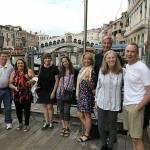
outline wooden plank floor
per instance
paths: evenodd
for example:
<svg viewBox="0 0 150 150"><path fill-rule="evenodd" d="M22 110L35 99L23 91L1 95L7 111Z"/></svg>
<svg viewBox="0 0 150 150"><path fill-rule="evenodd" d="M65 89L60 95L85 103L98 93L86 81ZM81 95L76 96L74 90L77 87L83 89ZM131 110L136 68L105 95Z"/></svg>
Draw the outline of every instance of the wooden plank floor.
<svg viewBox="0 0 150 150"><path fill-rule="evenodd" d="M81 128L80 123L72 119L71 122L70 126L71 130L71 134L68 138L60 136L59 133L60 127L60 123L58 119L55 120L54 129L41 130L42 122L43 118L39 115L36 113L32 113L30 123L31 128L29 132L19 131L15 130L18 124L15 113L13 113L13 129L9 130L5 130L5 125L3 122L4 118L2 114L0 114L0 150L100 150L101 143L100 139L95 140L91 140L87 142L83 143L78 143L76 140L77 138L80 134ZM132 146L130 138L127 136L122 135L118 134L118 138L117 142L114 147L114 150L132 150ZM150 146L147 146L146 150L150 149Z"/></svg>

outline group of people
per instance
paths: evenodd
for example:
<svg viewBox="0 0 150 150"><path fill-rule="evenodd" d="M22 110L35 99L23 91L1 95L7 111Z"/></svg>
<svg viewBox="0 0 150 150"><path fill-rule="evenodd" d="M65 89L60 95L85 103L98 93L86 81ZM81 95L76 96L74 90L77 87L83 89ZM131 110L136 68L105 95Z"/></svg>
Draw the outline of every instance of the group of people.
<svg viewBox="0 0 150 150"><path fill-rule="evenodd" d="M123 121L124 129L127 130L132 140L134 150L144 150L144 144L142 140L143 136L143 129L147 127L149 123L150 117L150 106L149 108L150 100L150 71L148 67L138 58L139 54L139 50L137 44L131 42L125 49L125 56L127 63L123 66L123 62L119 56L115 52L110 50L111 40L109 37L104 37L103 42L105 49L102 54L96 55L97 59L97 66L99 73L97 80L98 82L96 88L96 93L95 98L97 106L98 114L98 118L99 132L101 137L102 143L101 150L107 150L112 149L114 144L117 140L117 128L116 124L117 120L117 115L120 110L123 109ZM104 58L101 66L100 58Z"/></svg>
<svg viewBox="0 0 150 150"><path fill-rule="evenodd" d="M16 107L16 112L19 123L19 125L17 128L17 130L21 130L23 127L23 111L24 113L25 122L24 125L24 130L25 132L29 130L29 123L31 104L33 98L30 90L33 83L34 85L34 81L31 80L34 75L33 71L27 67L26 62L22 59L18 59L15 64L14 67L11 64L7 63L7 62L9 55L7 52L1 52L0 55L0 102L4 101L3 102L4 106L5 120L6 125L6 129L10 129L12 128L12 124L11 107L12 101L13 99Z"/></svg>
<svg viewBox="0 0 150 150"><path fill-rule="evenodd" d="M139 57L139 52L138 45L134 43L130 43L125 49L125 57L127 64L124 64L120 56L111 50L110 51L112 42L110 37L106 36L102 40L103 49L103 53L97 54L95 57L95 71L97 76L96 81L97 82L95 99L97 107L98 115L98 122L100 137L101 135L102 145L101 150L111 150L114 144L117 140L117 115L120 110L123 112L123 122L124 128L129 134L132 140L134 150L144 150L143 135L143 129L146 129L149 123L150 119L150 70L143 62L139 60L138 55Z"/></svg>
<svg viewBox="0 0 150 150"><path fill-rule="evenodd" d="M81 122L84 128L83 132L77 139L78 142L84 142L90 139L90 135L92 126L92 120L91 115L95 106L97 108L98 116L98 124L100 136L102 143L101 150L112 150L114 144L117 140L117 119L118 113L122 110L124 118L123 121L124 129L129 131L132 141L134 150L144 150L144 145L142 140L143 128L146 128L149 122L150 114L149 110L150 96L150 71L146 65L138 59L138 54L139 52L137 44L131 42L125 49L125 57L128 65L124 64L121 57L115 51L111 50L112 40L110 36L104 36L102 41L103 51L100 53L95 55L95 60L92 53L87 52L82 55L81 62L81 66L77 78L76 78L74 69L68 56L62 56L60 62L60 70L52 63L52 59L50 53L45 53L42 58L42 64L39 71L37 84L38 90L37 89L38 98L37 102L43 105L44 123L41 129L53 128L53 116L54 110L53 105L56 98L57 100L62 126L60 130L60 135L66 137L70 136L70 131L69 124L70 116L71 100L64 99L64 95L71 96L75 93L77 104L77 115ZM29 69L23 59L18 59L15 64L14 69L6 64L7 58L8 57L6 53L0 53L0 99L3 100L5 111L5 116L6 128L8 129L12 128L11 109L11 100L13 99L15 103L17 116L19 123L17 130L21 130L23 127L23 109L24 111L24 119L25 117L24 131L29 131L29 123L31 104L33 97L30 89L36 83L33 79L34 75L33 71ZM144 119L148 120L146 125ZM11 93L9 90L10 87Z"/></svg>

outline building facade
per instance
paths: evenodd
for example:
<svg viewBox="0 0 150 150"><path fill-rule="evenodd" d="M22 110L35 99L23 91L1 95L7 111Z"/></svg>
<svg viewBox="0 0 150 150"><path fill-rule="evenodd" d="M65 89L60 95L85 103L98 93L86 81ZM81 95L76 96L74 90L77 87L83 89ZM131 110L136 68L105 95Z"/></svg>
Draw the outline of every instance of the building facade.
<svg viewBox="0 0 150 150"><path fill-rule="evenodd" d="M28 48L34 47L38 48L38 36L36 34L32 34L30 31L30 33L24 30L19 26L6 25L4 26L0 25L0 38L1 36L3 40L3 44L2 49L7 50L12 50L10 49L14 50Z"/></svg>
<svg viewBox="0 0 150 150"><path fill-rule="evenodd" d="M134 42L138 43L140 46L140 44L143 45L147 42L148 32L148 28L150 12L149 13L150 5L150 1L148 0L128 0L128 28L127 26L125 36L127 40L126 41L127 43Z"/></svg>
<svg viewBox="0 0 150 150"><path fill-rule="evenodd" d="M12 28L8 26L4 26L0 25L0 34L2 40L4 40L0 42L2 42L2 48L7 48L5 49L13 48L15 44L15 41L13 28Z"/></svg>
<svg viewBox="0 0 150 150"><path fill-rule="evenodd" d="M127 22L127 12L122 13L122 16L118 19L112 22L112 33L113 43L118 44L124 44L126 39L125 39L124 35L126 30Z"/></svg>
<svg viewBox="0 0 150 150"><path fill-rule="evenodd" d="M112 36L112 25L113 21L111 21L107 24L103 24L102 28L101 26L101 31L99 33L99 41L101 44L102 40L102 39L105 35Z"/></svg>

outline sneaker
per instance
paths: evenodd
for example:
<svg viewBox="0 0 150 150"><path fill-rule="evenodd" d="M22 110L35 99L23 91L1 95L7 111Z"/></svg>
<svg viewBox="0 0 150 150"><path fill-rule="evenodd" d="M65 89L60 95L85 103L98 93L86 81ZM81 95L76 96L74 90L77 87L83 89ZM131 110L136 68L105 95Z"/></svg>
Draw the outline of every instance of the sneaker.
<svg viewBox="0 0 150 150"><path fill-rule="evenodd" d="M30 127L29 126L25 126L24 131L24 132L28 132L30 129Z"/></svg>
<svg viewBox="0 0 150 150"><path fill-rule="evenodd" d="M43 128L43 130L48 128L49 126L49 124L45 122L43 125L42 130Z"/></svg>
<svg viewBox="0 0 150 150"><path fill-rule="evenodd" d="M7 130L12 129L12 124L11 123L7 123L6 126L6 128Z"/></svg>
<svg viewBox="0 0 150 150"><path fill-rule="evenodd" d="M49 128L51 129L55 128L54 127L52 123L49 123Z"/></svg>
<svg viewBox="0 0 150 150"><path fill-rule="evenodd" d="M20 125L16 128L18 131L22 129L23 128L23 124L18 124Z"/></svg>

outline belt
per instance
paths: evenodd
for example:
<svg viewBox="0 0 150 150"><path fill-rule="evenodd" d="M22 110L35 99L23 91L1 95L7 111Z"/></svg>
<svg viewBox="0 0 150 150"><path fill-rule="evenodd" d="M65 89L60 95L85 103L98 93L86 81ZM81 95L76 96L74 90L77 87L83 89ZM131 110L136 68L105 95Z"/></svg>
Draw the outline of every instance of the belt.
<svg viewBox="0 0 150 150"><path fill-rule="evenodd" d="M7 87L3 88L0 88L0 90L7 90L9 88Z"/></svg>

